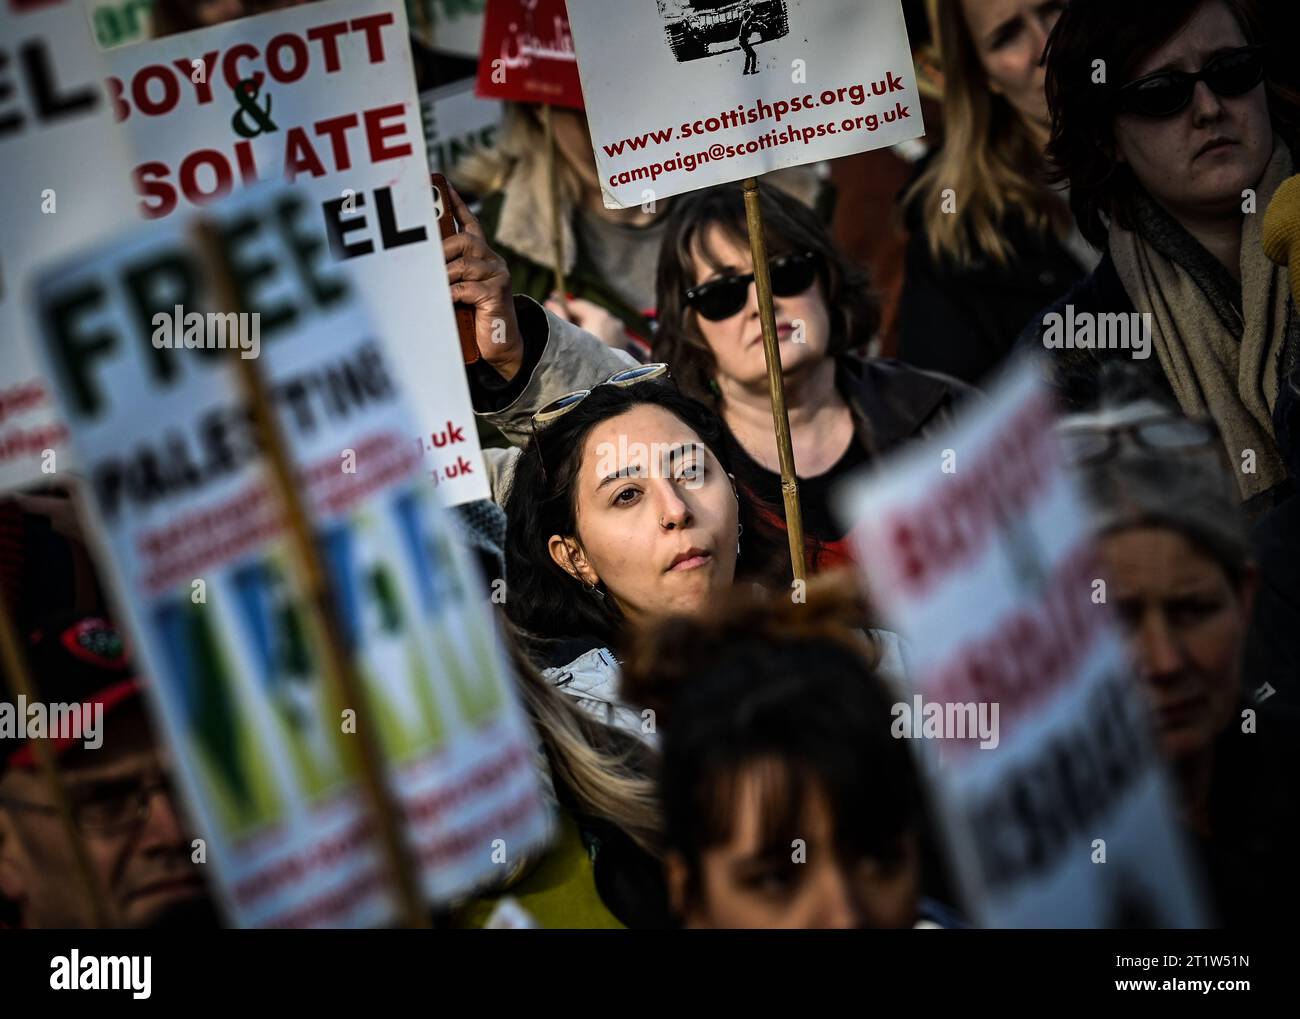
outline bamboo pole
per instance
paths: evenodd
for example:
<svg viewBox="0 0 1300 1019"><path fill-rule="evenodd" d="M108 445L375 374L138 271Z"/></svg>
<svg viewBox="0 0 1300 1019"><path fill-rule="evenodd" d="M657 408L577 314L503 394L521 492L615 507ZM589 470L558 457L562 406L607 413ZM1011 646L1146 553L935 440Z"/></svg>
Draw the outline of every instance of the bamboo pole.
<svg viewBox="0 0 1300 1019"><path fill-rule="evenodd" d="M280 428L267 393L266 385L253 359L235 356L241 390L251 409L259 438L268 460L272 483L286 513L292 552L302 586L308 597L308 614L325 646L320 658L325 679L342 704L356 707L356 750L363 788L379 833L381 847L397 897L405 927L426 928L431 926L420 888L417 871L402 839L402 821L387 787L380 743L373 725L374 713L367 709L367 696L350 650L345 645L333 590L314 538L304 498L289 453L289 445ZM206 260L214 275L217 308L224 312L243 311L223 242L212 222L201 222L197 229Z"/></svg>
<svg viewBox="0 0 1300 1019"><path fill-rule="evenodd" d="M564 264L564 242L557 165L557 151L551 106L543 103L541 113L544 132L545 164L549 197L551 225L554 238L554 272L558 301L567 318L572 318L568 303Z"/></svg>
<svg viewBox="0 0 1300 1019"><path fill-rule="evenodd" d="M744 180L743 190L760 316L777 446L793 576L796 581L806 581L803 520L786 403L766 244L757 177Z"/></svg>
<svg viewBox="0 0 1300 1019"><path fill-rule="evenodd" d="M71 850L77 880L81 885L90 908L92 925L96 928L116 927L116 919L112 914L101 883L90 862L90 858L74 818L69 797L50 746L44 738L29 738L29 742L44 779L49 797L59 816L61 827ZM31 703L40 702L40 696L27 664L2 584L0 587L0 659L15 688L14 692Z"/></svg>

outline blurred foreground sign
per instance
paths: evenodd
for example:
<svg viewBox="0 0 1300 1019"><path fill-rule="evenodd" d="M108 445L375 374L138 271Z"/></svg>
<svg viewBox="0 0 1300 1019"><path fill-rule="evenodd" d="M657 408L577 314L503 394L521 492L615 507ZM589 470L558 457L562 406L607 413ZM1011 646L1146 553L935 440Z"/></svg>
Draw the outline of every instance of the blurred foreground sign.
<svg viewBox="0 0 1300 1019"><path fill-rule="evenodd" d="M912 739L931 774L935 804L973 921L989 927L1185 927L1202 925L1204 919L1140 693L1111 623L1109 608L1092 600L1097 571L1083 498L1064 468L1049 398L1031 365L1021 364L986 404L972 410L960 429L903 457L878 475L846 486L841 505L875 602L911 648L906 695L895 708L894 736Z"/></svg>
<svg viewBox="0 0 1300 1019"><path fill-rule="evenodd" d="M496 876L545 836L547 825L532 745L479 579L459 543L451 540L413 439L400 376L379 340L355 276L331 258L311 202L295 190L251 189L221 205L214 218L247 302L240 315L216 316L210 275L185 232L190 218L181 215L116 238L112 244L41 273L34 309L45 355L95 510L97 536L146 674L155 716L170 742L232 921L245 926L361 926L388 923L395 913L358 782L342 749L363 710L378 731L396 801L404 808L409 842L430 901L447 901ZM233 370L235 357L255 357L290 451L368 703L340 705L322 683L323 648L290 560L284 515Z"/></svg>
<svg viewBox="0 0 1300 1019"><path fill-rule="evenodd" d="M315 224L327 230L336 260L348 262L370 306L378 338L410 390L412 409L428 472L448 505L489 497L464 370L435 213L404 9L399 0L330 0L293 7L115 50L108 54L113 109L137 156L134 174L141 217L161 220L180 211L205 207L233 190L261 181L285 181L312 207Z"/></svg>
<svg viewBox="0 0 1300 1019"><path fill-rule="evenodd" d="M566 0L591 133L606 206L627 207L784 168L888 146L923 135L924 129L904 17L899 0L638 0L632 3L603 0Z"/></svg>
<svg viewBox="0 0 1300 1019"><path fill-rule="evenodd" d="M85 13L79 3L66 0L22 8L10 2L0 3L0 355L0 493L35 481L49 481L72 466L66 443L66 432L40 374L22 304L30 273L37 263L68 251L111 228L132 220L127 151L113 122L104 88L102 61L92 42Z"/></svg>

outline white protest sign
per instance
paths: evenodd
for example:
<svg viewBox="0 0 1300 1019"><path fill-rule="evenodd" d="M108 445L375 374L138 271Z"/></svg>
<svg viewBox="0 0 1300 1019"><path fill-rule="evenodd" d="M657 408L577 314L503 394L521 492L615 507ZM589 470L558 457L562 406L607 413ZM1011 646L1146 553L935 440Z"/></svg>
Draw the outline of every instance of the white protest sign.
<svg viewBox="0 0 1300 1019"><path fill-rule="evenodd" d="M250 182L284 180L316 207L316 216L329 231L335 257L349 261L374 313L379 333L409 391L427 458L426 467L447 505L489 496L454 320L422 136L404 8L398 0L381 0L361 6L347 0L333 0L291 8L113 51L108 54L114 109L137 155L135 175L141 216L155 220L199 206Z"/></svg>
<svg viewBox="0 0 1300 1019"><path fill-rule="evenodd" d="M23 8L7 2L0 6L0 215L0 492L45 480L72 467L64 430L39 373L22 308L32 267L42 259L64 253L97 234L131 220L133 200L126 175L131 164L105 99L101 58L92 43L85 13L79 4L70 0Z"/></svg>
<svg viewBox="0 0 1300 1019"><path fill-rule="evenodd" d="M503 105L497 101L475 96L475 82L473 78L421 93L419 97L430 170L448 175L453 175L459 162L467 156L490 148L496 143L503 119Z"/></svg>
<svg viewBox="0 0 1300 1019"><path fill-rule="evenodd" d="M485 593L464 547L450 538L411 434L402 378L378 338L349 263L333 262L312 201L292 190L258 187L211 208L248 313L223 319L213 313L211 282L186 233L188 213L142 228L42 273L33 310L45 356L85 477L99 540L161 730L168 737L230 916L243 926L350 926L388 923L396 913L348 749L363 711L379 738L428 899L445 902L493 879L546 837L549 823L535 765L533 738L516 698ZM255 357L287 444L366 695L364 704L340 704L323 681L322 657L327 652L292 568L285 519L231 364L243 356Z"/></svg>
<svg viewBox="0 0 1300 1019"><path fill-rule="evenodd" d="M915 749L931 764L936 806L974 920L990 927L1187 927L1204 920L1136 678L1113 628L1108 607L1092 602L1093 582L1099 576L1083 500L1067 473L1054 430L1052 405L1031 364L1020 364L987 403L973 410L959 429L900 458L876 476L848 485L841 504L873 598L910 647L907 697L895 706L894 737L919 740Z"/></svg>
<svg viewBox="0 0 1300 1019"><path fill-rule="evenodd" d="M606 0L568 0L567 6L605 205L626 207L784 168L892 145L925 134L903 13L898 0L746 0L638 0L634 3L610 3Z"/></svg>

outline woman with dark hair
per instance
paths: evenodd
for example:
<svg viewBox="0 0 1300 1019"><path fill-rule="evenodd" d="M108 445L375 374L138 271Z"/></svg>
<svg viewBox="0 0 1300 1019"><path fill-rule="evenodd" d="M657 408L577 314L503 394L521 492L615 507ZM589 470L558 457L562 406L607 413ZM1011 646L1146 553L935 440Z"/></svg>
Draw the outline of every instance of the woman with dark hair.
<svg viewBox="0 0 1300 1019"><path fill-rule="evenodd" d="M780 192L764 188L761 197L787 406L806 531L811 543L810 563L823 568L847 556L844 527L830 511L830 492L841 479L903 443L941 428L967 387L953 379L862 354L879 326L879 312L864 275L838 249L814 212ZM768 505L782 506L782 489L743 194L739 186L727 185L677 198L669 217L658 269L659 329L653 355L671 365L683 391L715 409L724 423L723 439L731 450L740 484Z"/></svg>
<svg viewBox="0 0 1300 1019"><path fill-rule="evenodd" d="M634 630L668 614L695 614L732 586L738 574L753 579L780 559L779 539L736 490L717 418L704 407L677 392L659 365L630 369L585 395L576 394L539 413L536 435L515 460L503 504L506 514L507 617L530 639L530 649L559 685L606 719L638 733L648 733L640 713L621 704L616 651Z"/></svg>
<svg viewBox="0 0 1300 1019"><path fill-rule="evenodd" d="M1178 785L1183 822L1202 852L1219 918L1229 926L1288 921L1300 901L1300 888L1291 865L1300 825L1296 788L1295 717L1290 710L1267 703L1256 705L1250 693L1257 681L1243 673L1242 661L1259 575L1236 490L1212 422L1185 419L1150 399L1067 418L1060 427L1094 505L1108 604L1113 607L1130 649L1164 754Z"/></svg>
<svg viewBox="0 0 1300 1019"><path fill-rule="evenodd" d="M910 234L901 309L899 358L918 367L945 372L975 385L985 380L1009 355L1026 319L1096 268L1100 255L1080 234L1069 211L1068 196L1047 184L1048 168L1045 152L1051 125L1045 93L1042 54L1050 31L1066 5L1061 0L934 0L929 5L943 73L944 142L904 198Z"/></svg>
<svg viewBox="0 0 1300 1019"><path fill-rule="evenodd" d="M876 650L863 638L851 581L818 579L805 606L738 593L702 618L676 618L641 634L627 662L628 695L654 712L664 730L659 783L664 813L665 868L672 911L682 926L712 928L913 927L921 916L923 799L907 743L891 736L893 698L878 676Z"/></svg>
<svg viewBox="0 0 1300 1019"><path fill-rule="evenodd" d="M1289 479L1274 442L1272 415L1281 383L1296 360L1300 329L1283 270L1269 263L1262 250L1259 219L1279 185L1293 173L1294 108L1272 84L1268 59L1246 0L1189 0L1138 5L1125 0L1077 0L1063 13L1049 42L1047 88L1054 126L1048 153L1071 188L1071 205L1084 235L1108 253L1092 276L1027 327L1023 342L1050 348L1053 377L1068 405L1078 409L1096 400L1099 367L1108 360L1137 358L1189 416L1211 415L1217 422L1249 513L1268 508Z"/></svg>

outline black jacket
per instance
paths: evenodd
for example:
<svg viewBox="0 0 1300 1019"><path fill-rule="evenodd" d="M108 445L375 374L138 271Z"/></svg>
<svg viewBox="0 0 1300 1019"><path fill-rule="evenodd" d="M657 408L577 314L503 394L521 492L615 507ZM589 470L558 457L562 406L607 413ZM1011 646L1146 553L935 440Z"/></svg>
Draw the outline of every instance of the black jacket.
<svg viewBox="0 0 1300 1019"><path fill-rule="evenodd" d="M1066 410L1075 412L1095 409L1099 395L1099 382L1104 366L1109 363L1121 363L1133 366L1144 373L1153 397L1176 407L1177 401L1156 356L1136 361L1130 351L1119 349L1067 349L1050 349L1049 380ZM1017 345L1028 350L1045 351L1043 338L1047 330L1046 319L1051 314L1065 315L1067 306L1074 306L1076 315L1133 314L1137 309L1124 287L1108 251L1095 271L1076 285L1062 298L1038 311L1024 326Z"/></svg>
<svg viewBox="0 0 1300 1019"><path fill-rule="evenodd" d="M913 368L894 360L845 356L837 362L837 385L854 419L854 443L835 466L818 477L801 477L799 484L809 565L816 571L838 565L847 556L846 527L833 506L835 492L843 480L910 441L927 439L952 424L956 407L975 390L954 378ZM780 475L758 465L727 431L726 435L736 479L755 503L758 514L777 531L786 531ZM781 539L778 560L785 560L785 538Z"/></svg>
<svg viewBox="0 0 1300 1019"><path fill-rule="evenodd" d="M1300 836L1300 795L1296 781L1300 725L1295 713L1284 705L1244 705L1216 742L1209 805L1211 834L1196 841L1209 883L1209 890L1219 923L1228 928L1265 929L1291 927L1300 905L1300 884L1294 864L1295 847ZM1252 732L1241 713L1249 706L1256 712Z"/></svg>
<svg viewBox="0 0 1300 1019"><path fill-rule="evenodd" d="M972 384L980 384L1007 358L1028 318L1084 277L1084 270L1055 235L1041 235L1029 228L1019 216L1008 219L1001 230L1015 256L1004 266L986 259L971 265L962 265L949 258L934 259L923 229L917 202L912 204L908 218L910 232L900 315L900 359L918 367L942 372Z"/></svg>

